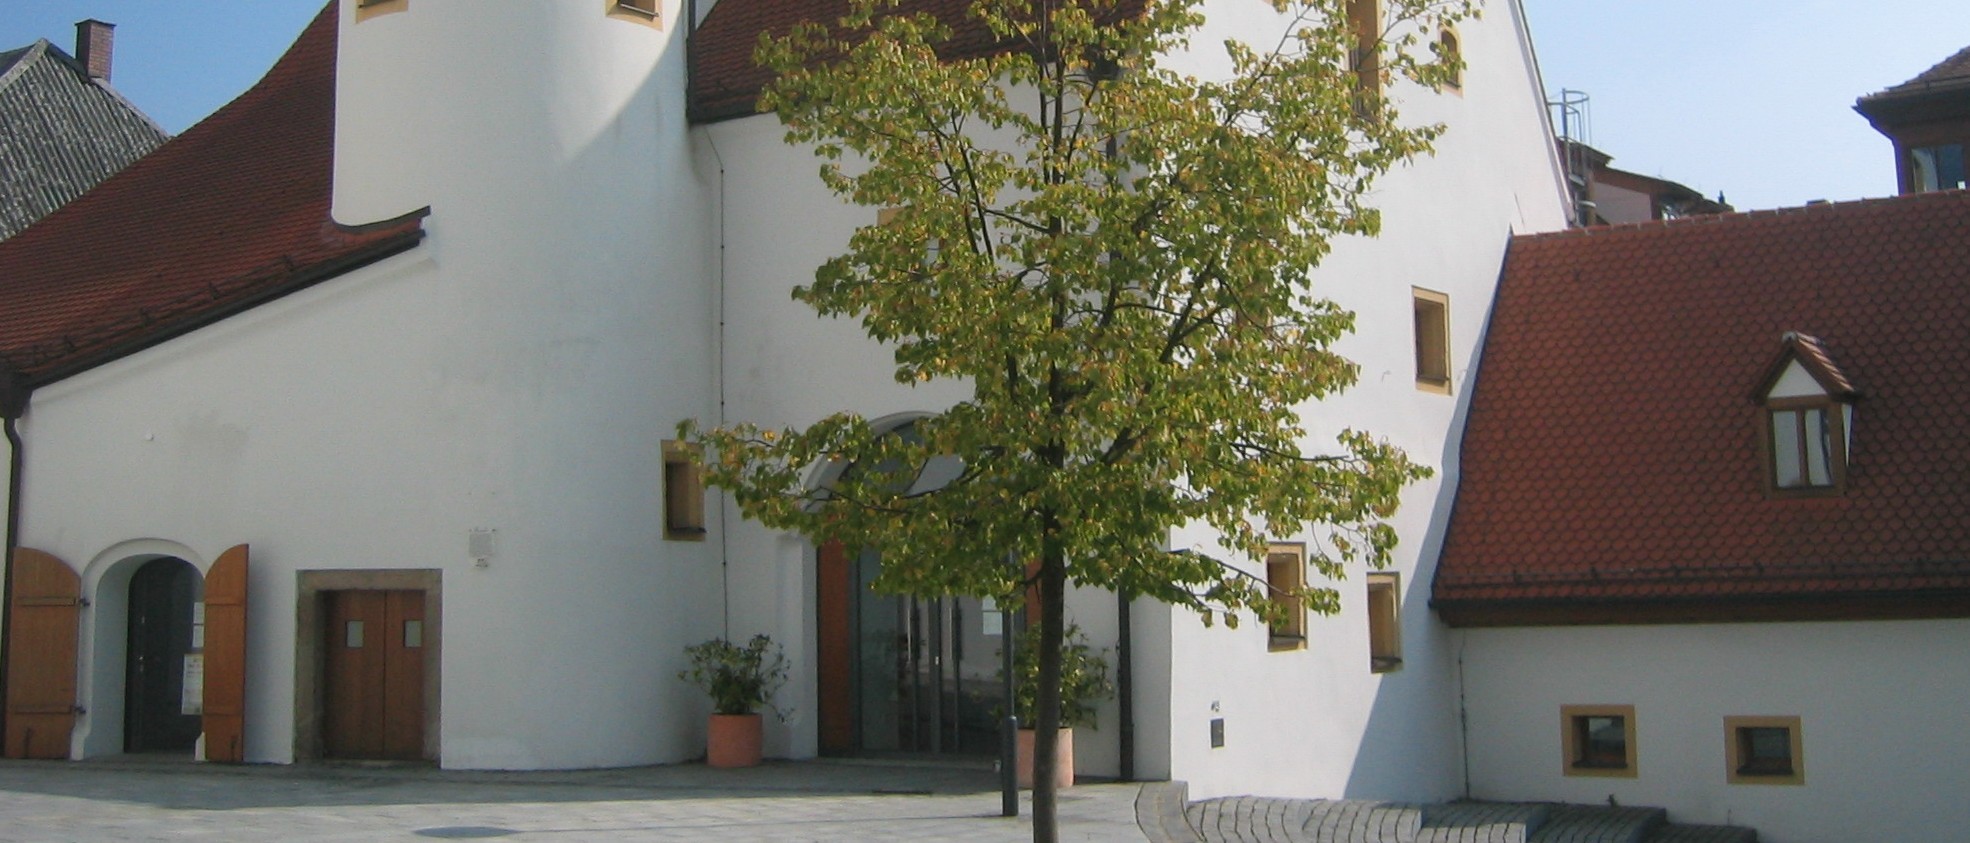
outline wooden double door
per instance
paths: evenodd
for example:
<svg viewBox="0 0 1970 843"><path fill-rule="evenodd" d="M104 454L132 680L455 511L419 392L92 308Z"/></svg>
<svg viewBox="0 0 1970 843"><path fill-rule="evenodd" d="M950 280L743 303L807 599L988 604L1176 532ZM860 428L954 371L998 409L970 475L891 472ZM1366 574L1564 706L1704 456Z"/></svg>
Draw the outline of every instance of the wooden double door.
<svg viewBox="0 0 1970 843"><path fill-rule="evenodd" d="M336 759L415 760L425 758L425 592L418 590L350 590L325 592L323 750L325 757Z"/></svg>

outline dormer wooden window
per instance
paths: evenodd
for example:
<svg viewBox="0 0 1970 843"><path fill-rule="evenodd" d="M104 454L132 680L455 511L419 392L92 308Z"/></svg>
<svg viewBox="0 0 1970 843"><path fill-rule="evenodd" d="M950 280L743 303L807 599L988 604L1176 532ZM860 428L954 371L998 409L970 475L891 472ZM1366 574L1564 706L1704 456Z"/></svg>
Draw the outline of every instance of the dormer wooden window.
<svg viewBox="0 0 1970 843"><path fill-rule="evenodd" d="M1762 408L1761 447L1766 488L1773 497L1832 495L1845 491L1854 402L1860 395L1817 338L1797 332L1782 336L1781 350L1753 395Z"/></svg>

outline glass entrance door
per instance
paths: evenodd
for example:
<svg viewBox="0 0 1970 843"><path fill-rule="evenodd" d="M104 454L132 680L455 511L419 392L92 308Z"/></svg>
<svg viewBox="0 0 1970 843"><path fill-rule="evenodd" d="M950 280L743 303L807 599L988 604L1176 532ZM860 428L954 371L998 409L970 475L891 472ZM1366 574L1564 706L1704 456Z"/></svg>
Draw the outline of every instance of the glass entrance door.
<svg viewBox="0 0 1970 843"><path fill-rule="evenodd" d="M863 552L852 567L854 679L857 745L864 752L901 752L958 755L995 755L998 751L996 711L1000 685L999 671L1000 619L981 599L970 597L918 598L878 594L868 587L880 569L880 560L874 552Z"/></svg>

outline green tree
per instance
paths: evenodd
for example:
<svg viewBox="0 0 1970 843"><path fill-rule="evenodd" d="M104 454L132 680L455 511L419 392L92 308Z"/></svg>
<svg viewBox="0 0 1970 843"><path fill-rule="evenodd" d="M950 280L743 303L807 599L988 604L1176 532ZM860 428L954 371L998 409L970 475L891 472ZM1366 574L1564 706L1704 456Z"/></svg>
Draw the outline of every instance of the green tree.
<svg viewBox="0 0 1970 843"><path fill-rule="evenodd" d="M794 295L824 316L852 318L893 350L899 383L961 379L971 396L895 437L846 412L786 431L743 425L683 432L707 445L708 478L762 524L881 553L880 590L921 595L1040 596L1039 760L1048 767L1058 721L1064 592L1073 584L1154 597L1235 624L1242 611L1275 618L1282 608L1245 569L1263 557L1268 537L1318 532L1309 563L1331 579L1352 559L1385 565L1396 536L1386 519L1405 485L1429 472L1362 431L1314 444L1301 423L1315 401L1353 383L1357 367L1329 349L1354 318L1312 289L1310 273L1340 235L1375 235L1379 216L1362 200L1379 174L1428 148L1441 126L1402 127L1384 90L1397 76L1434 87L1449 79L1457 58L1441 54L1437 32L1473 12L1466 1L1383 0L1379 32L1349 22L1349 0L1277 0L1279 40L1257 47L1228 42L1231 72L1222 79L1196 79L1166 65L1203 23L1201 0L975 0L966 21L942 20L890 0L852 0L849 15L762 40L758 58L779 73L761 105L778 113L789 143L814 145L827 187L858 205L901 209L885 224L864 227ZM954 27L983 27L1008 48L979 57L939 56ZM1171 553L1171 529L1197 521L1216 528L1222 553ZM1035 840L1055 840L1053 777L1036 770ZM1297 595L1314 611L1337 611L1337 593L1322 584ZM938 454L962 467L931 489L922 469ZM818 463L853 466L824 489L805 480Z"/></svg>

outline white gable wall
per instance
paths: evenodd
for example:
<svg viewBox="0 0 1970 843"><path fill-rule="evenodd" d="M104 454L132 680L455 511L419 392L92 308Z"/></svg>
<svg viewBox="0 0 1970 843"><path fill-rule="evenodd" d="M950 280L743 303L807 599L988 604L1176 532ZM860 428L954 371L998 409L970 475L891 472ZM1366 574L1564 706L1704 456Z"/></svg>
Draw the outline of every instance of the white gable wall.
<svg viewBox="0 0 1970 843"><path fill-rule="evenodd" d="M1481 629L1459 631L1464 661L1473 795L1482 799L1535 800L1662 806L1677 823L1727 823L1753 827L1767 843L1841 843L1864 840L1943 840L1960 838L1970 819L1956 762L1970 753L1970 739L1961 727L1961 702L1970 692L1970 620L1921 620ZM1564 776L1561 705L1634 705L1637 777L1631 778ZM1725 716L1799 716L1805 783L1798 785L1732 784L1727 781Z"/></svg>

